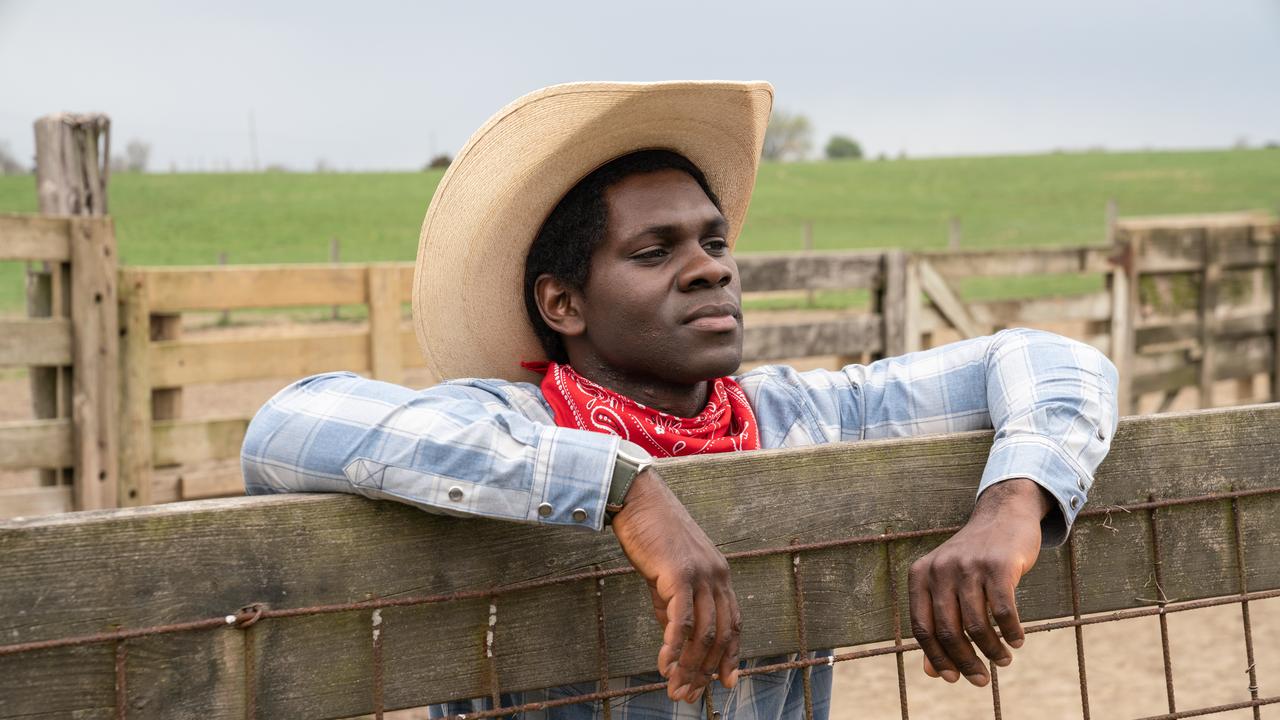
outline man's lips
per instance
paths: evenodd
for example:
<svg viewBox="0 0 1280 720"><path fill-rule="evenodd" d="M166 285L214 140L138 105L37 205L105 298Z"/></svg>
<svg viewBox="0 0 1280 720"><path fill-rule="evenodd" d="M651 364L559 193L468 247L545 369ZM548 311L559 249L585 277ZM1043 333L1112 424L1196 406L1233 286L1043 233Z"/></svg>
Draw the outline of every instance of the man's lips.
<svg viewBox="0 0 1280 720"><path fill-rule="evenodd" d="M687 325L696 329L715 332L725 332L737 329L740 315L740 310L737 305L729 303L707 305L697 308L684 319L683 324Z"/></svg>

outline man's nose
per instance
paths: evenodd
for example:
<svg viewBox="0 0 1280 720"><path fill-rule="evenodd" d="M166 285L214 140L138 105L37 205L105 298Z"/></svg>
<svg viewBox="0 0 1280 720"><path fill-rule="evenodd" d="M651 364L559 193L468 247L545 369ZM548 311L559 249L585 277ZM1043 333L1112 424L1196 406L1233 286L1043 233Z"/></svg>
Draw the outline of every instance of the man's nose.
<svg viewBox="0 0 1280 720"><path fill-rule="evenodd" d="M722 287L727 285L732 281L734 272L733 263L727 251L723 254L714 255L699 245L696 250L690 252L690 256L682 269L680 281L682 289L693 289L705 287Z"/></svg>

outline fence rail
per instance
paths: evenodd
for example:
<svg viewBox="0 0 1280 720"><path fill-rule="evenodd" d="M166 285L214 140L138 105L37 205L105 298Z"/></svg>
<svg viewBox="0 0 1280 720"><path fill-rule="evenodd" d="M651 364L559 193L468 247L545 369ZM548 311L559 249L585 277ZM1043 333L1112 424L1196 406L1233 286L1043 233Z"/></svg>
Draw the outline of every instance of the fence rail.
<svg viewBox="0 0 1280 720"><path fill-rule="evenodd" d="M602 661L612 677L650 671L660 639L643 583L630 572L610 535L431 516L406 507L347 496L294 496L227 499L0 523L0 615L10 619L0 651L0 715L96 713L134 718L342 717L463 697L601 679ZM728 553L744 615L743 655L755 657L897 639L895 647L799 662L799 666L909 651L914 644L903 640L907 566L965 521L990 446L990 432L664 461L661 473L709 536ZM1045 630L1280 596L1280 435L1280 404L1124 419L1069 545L1046 551L1017 591L1021 617ZM1274 701L1256 690L1247 703ZM1084 638L1076 635L1083 666Z"/></svg>

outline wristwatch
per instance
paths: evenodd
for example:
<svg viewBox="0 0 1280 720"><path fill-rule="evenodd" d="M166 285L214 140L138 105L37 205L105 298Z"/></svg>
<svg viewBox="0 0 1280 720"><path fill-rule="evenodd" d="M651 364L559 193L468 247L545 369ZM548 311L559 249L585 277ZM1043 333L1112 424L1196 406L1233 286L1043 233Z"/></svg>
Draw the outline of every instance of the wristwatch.
<svg viewBox="0 0 1280 720"><path fill-rule="evenodd" d="M652 457L639 446L629 441L621 440L619 446L614 465L612 477L605 507L605 522L611 521L614 515L623 509L626 496L634 479L642 472L653 464Z"/></svg>

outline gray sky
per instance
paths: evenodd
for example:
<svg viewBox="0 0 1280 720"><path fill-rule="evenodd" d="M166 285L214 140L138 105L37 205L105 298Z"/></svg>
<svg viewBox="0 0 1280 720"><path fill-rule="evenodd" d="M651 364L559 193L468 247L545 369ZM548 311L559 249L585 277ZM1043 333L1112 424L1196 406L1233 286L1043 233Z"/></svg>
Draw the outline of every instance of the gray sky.
<svg viewBox="0 0 1280 720"><path fill-rule="evenodd" d="M249 116L255 116L261 161L310 170L322 158L338 169L408 169L420 167L433 151L453 153L493 111L525 92L553 83L578 80L765 79L776 85L776 107L808 114L815 126L815 152L832 132L850 134L872 153L923 155L1008 153L1103 146L1111 149L1228 147L1242 137L1255 144L1280 139L1280 0L1081 0L1053 3L1007 0L860 2L599 2L263 2L174 3L131 0L0 0L0 136L24 162L32 155L31 121L55 110L102 110L112 115L116 148L137 137L153 145L152 170L246 168L250 163Z"/></svg>

